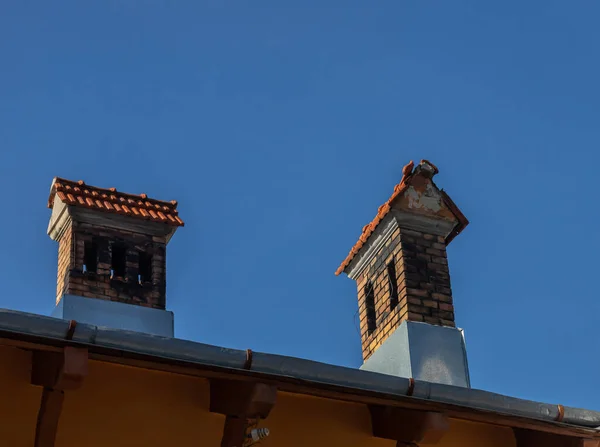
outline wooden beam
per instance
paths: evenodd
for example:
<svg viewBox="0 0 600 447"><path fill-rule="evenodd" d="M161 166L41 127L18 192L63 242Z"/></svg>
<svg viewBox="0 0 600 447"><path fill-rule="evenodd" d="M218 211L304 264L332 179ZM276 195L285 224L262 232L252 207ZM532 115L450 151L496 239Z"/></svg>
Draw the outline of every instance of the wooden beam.
<svg viewBox="0 0 600 447"><path fill-rule="evenodd" d="M248 424L247 419L230 416L227 416L225 421L222 440L220 446L223 447L242 447L246 438L246 432Z"/></svg>
<svg viewBox="0 0 600 447"><path fill-rule="evenodd" d="M517 447L535 447L539 446L550 447L600 447L600 441L596 439L586 439L555 434L532 430L515 428L513 430L515 437Z"/></svg>
<svg viewBox="0 0 600 447"><path fill-rule="evenodd" d="M438 443L449 428L448 418L444 414L436 412L408 410L395 407L373 405L369 407L371 418L372 428L374 436L398 441L398 445L427 444L434 444Z"/></svg>
<svg viewBox="0 0 600 447"><path fill-rule="evenodd" d="M31 384L43 387L42 395L37 419L35 440L34 447L54 447L57 430L64 399L64 391L76 389L80 387L84 378L88 372L88 354L87 349L66 347L60 352L36 351L32 352L32 365Z"/></svg>
<svg viewBox="0 0 600 447"><path fill-rule="evenodd" d="M47 388L43 388L42 397L37 419L34 447L53 447L54 445L60 416L64 399L64 392L60 390L54 390Z"/></svg>
<svg viewBox="0 0 600 447"><path fill-rule="evenodd" d="M65 347L61 352L57 353L45 351L34 351L32 359L32 369L31 384L57 390L70 390L79 388L84 378L88 372L88 351L84 348Z"/></svg>
<svg viewBox="0 0 600 447"><path fill-rule="evenodd" d="M221 443L221 447L242 447L246 439L249 419L264 419L268 416L276 401L277 390L275 386L255 382L223 380L215 379L210 381L210 412L226 415Z"/></svg>
<svg viewBox="0 0 600 447"><path fill-rule="evenodd" d="M277 393L277 388L272 385L242 381L216 380L211 380L210 385L210 411L213 412L235 417L253 419L265 419L275 404Z"/></svg>

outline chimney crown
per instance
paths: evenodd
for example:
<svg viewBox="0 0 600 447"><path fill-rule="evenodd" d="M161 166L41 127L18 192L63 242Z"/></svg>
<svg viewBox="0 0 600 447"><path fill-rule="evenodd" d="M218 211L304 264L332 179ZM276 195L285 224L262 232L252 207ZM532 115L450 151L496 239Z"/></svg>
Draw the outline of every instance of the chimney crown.
<svg viewBox="0 0 600 447"><path fill-rule="evenodd" d="M378 208L378 213L372 221L363 227L361 236L336 271L336 276L346 271L358 253L362 251L363 246L367 243L377 228L387 215L395 209L401 212L406 212L448 221L455 221L453 225L444 237L446 245L470 223L450 198L443 190L439 190L432 179L439 171L435 165L427 160L421 160L415 169L412 159L402 170L403 175L400 183L394 187L394 191L388 200Z"/></svg>
<svg viewBox="0 0 600 447"><path fill-rule="evenodd" d="M108 213L118 214L151 221L164 223L174 226L183 226L184 222L179 218L177 209L177 201L168 202L149 198L146 194L136 195L117 191L115 187L107 189L86 185L83 180L73 181L57 177L53 179L47 207L53 209L57 197L66 205L86 208Z"/></svg>

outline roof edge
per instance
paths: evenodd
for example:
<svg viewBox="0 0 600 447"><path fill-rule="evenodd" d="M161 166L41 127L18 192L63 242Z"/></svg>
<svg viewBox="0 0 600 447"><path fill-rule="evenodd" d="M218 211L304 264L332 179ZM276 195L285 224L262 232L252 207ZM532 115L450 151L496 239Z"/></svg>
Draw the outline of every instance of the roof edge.
<svg viewBox="0 0 600 447"><path fill-rule="evenodd" d="M480 390L459 387L415 380L411 388L411 379L273 354L254 353L250 368L245 370L247 360L246 351L218 347L186 340L157 336L78 323L71 341L65 341L65 335L69 330L69 321L16 311L0 309L0 338L35 339L42 343L63 345L74 344L85 346L92 350L113 350L121 355L146 356L155 362L173 364L184 362L190 366L215 368L234 374L258 374L271 380L296 381L304 386L303 390L331 386L337 389L338 399L359 401L354 397L367 394L376 397L385 397L395 404L405 403L432 402L428 405L446 405L470 414L485 412L508 416L512 422L506 426L519 426L519 420L525 419L549 431L568 433L572 436L600 438L600 412L529 401ZM339 390L346 390L340 397ZM463 419L470 419L463 414Z"/></svg>
<svg viewBox="0 0 600 447"><path fill-rule="evenodd" d="M469 222L465 215L463 214L455 203L445 191L441 189L442 198L446 205L450 210L457 218L459 222L452 232L447 236L445 242L446 246L468 226Z"/></svg>

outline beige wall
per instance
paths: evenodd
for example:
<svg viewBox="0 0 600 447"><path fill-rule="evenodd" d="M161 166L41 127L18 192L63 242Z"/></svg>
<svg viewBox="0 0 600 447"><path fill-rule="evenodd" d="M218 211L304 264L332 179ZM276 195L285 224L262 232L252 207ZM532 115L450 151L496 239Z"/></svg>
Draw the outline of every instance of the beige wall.
<svg viewBox="0 0 600 447"><path fill-rule="evenodd" d="M92 361L89 374L80 390L67 392L56 443L57 447L156 446L186 446L219 447L225 417L208 412L209 386L207 380ZM270 429L271 435L261 443L261 447L343 446L348 447L395 447L395 442L371 437L368 409L363 405L285 393L279 393L277 402L269 418L259 424ZM30 385L30 353L12 348L0 347L0 446L32 447L41 393L41 388ZM511 447L515 445L510 429L451 420L451 430L438 446L443 447Z"/></svg>

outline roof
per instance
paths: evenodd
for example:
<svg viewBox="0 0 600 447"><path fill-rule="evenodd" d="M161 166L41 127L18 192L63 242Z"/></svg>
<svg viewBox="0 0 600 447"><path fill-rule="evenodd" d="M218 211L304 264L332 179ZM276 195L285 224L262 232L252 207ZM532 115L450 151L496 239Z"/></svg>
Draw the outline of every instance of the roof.
<svg viewBox="0 0 600 447"><path fill-rule="evenodd" d="M173 200L169 202L149 198L145 193L137 195L120 192L113 188L105 189L88 185L83 180L73 181L57 177L53 181L48 202L48 207L53 208L56 197L68 205L83 207L109 213L118 214L176 226L183 226L184 222L178 217L177 202Z"/></svg>
<svg viewBox="0 0 600 447"><path fill-rule="evenodd" d="M363 227L361 236L352 248L347 256L338 268L335 273L337 275L341 274L348 266L364 245L380 223L391 210L396 199L400 197L409 187L414 176L424 170L429 172L431 177L439 172L438 168L430 162L426 160L422 160L417 168L426 168L413 170L415 163L411 160L408 164L404 166L402 171L403 175L400 183L394 187L394 191L387 201L378 208L378 212L374 219L368 224ZM469 222L459 209L445 192L441 190L442 199L451 212L454 214L458 221L457 225L454 229L446 238L446 245L467 226Z"/></svg>
<svg viewBox="0 0 600 447"><path fill-rule="evenodd" d="M25 348L53 350L57 347L72 346L87 347L91 358L175 373L208 377L220 376L245 380L250 376L253 380L275 383L279 390L349 401L387 405L422 410L442 411L451 417L513 427L527 428L574 436L600 438L600 413L561 405L540 403L473 389L428 382L284 356L218 347L186 340L158 336L79 323L74 325L68 321L24 312L0 309L0 344Z"/></svg>

